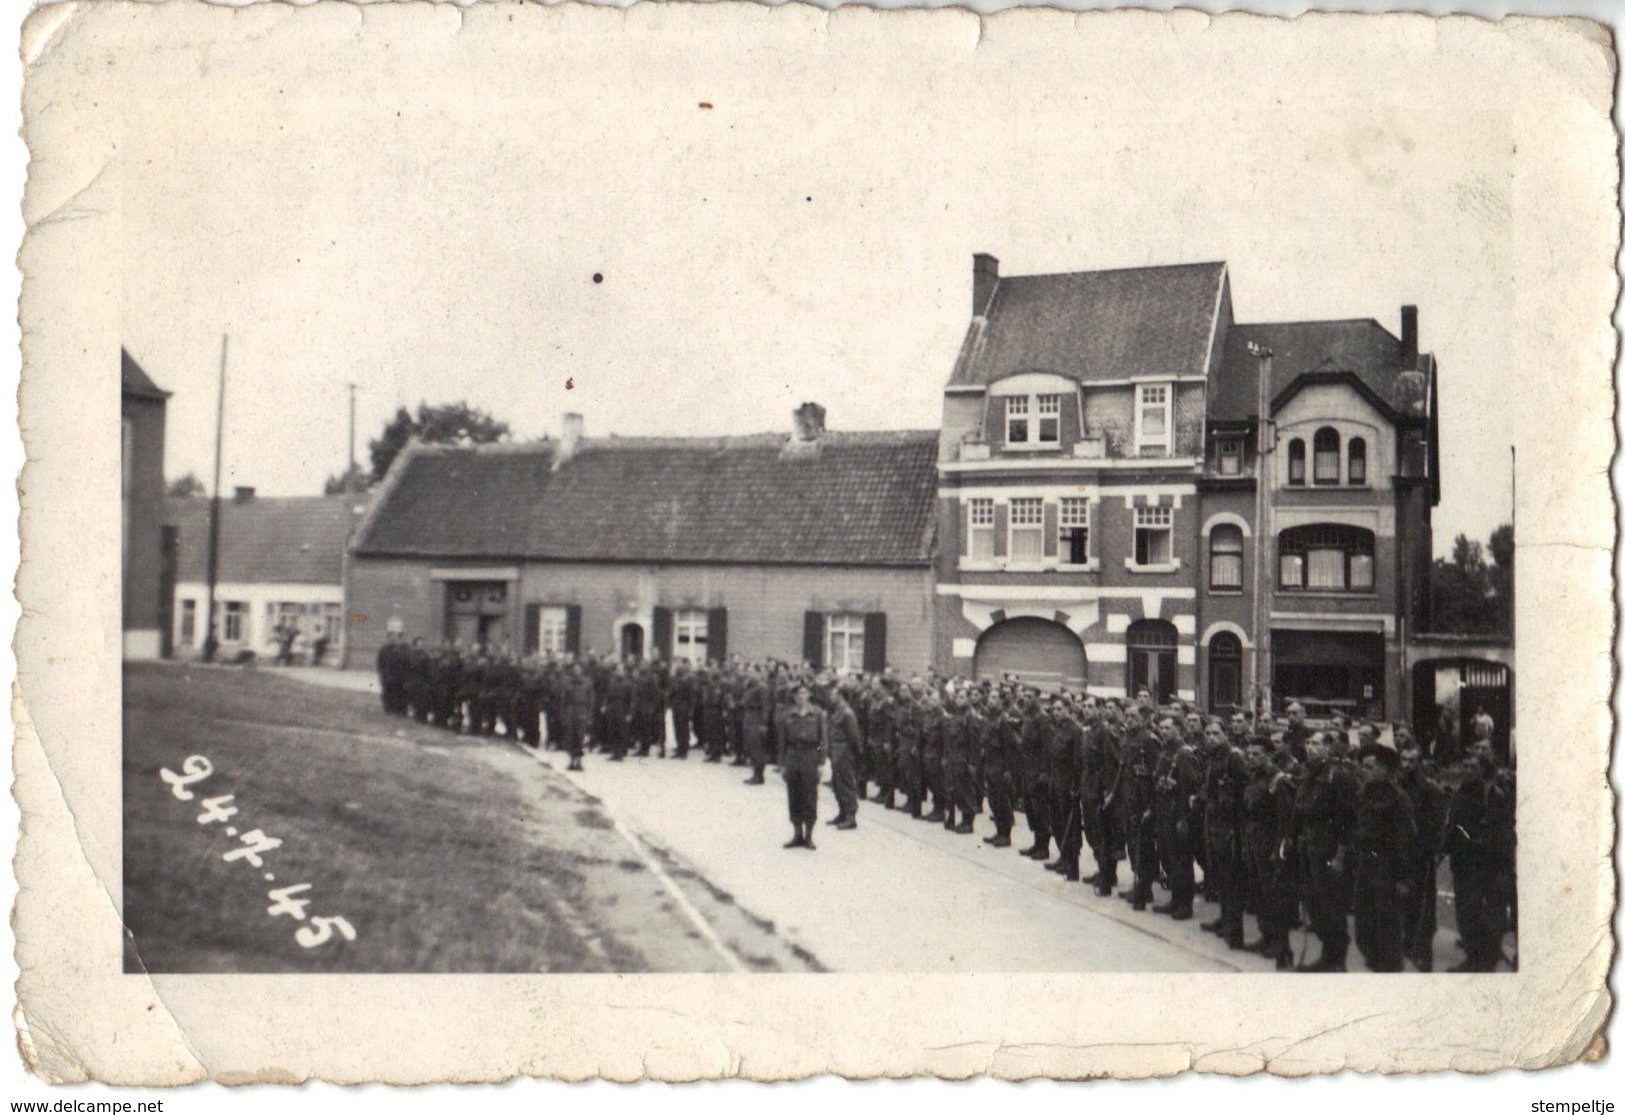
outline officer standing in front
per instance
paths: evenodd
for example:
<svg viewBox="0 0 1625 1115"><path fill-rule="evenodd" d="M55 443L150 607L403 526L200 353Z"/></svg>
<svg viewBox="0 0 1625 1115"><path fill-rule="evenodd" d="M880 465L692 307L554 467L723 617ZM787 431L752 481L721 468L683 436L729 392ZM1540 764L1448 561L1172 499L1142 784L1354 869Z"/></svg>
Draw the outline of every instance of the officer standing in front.
<svg viewBox="0 0 1625 1115"><path fill-rule="evenodd" d="M826 713L809 702L810 691L804 683L795 689L795 704L781 713L778 725L782 751L781 764L786 784L789 813L796 834L784 847L814 849L813 827L816 822L819 771L827 750L828 730Z"/></svg>

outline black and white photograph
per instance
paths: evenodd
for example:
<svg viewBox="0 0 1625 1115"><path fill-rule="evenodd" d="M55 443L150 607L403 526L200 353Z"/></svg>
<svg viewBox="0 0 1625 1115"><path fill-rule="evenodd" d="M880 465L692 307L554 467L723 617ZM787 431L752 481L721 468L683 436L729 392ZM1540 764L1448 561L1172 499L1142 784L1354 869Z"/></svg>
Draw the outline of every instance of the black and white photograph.
<svg viewBox="0 0 1625 1115"><path fill-rule="evenodd" d="M118 643L95 667L41 623L40 661L96 684L93 870L118 912L102 977L166 989L164 1012L207 1017L238 978L291 989L285 1018L356 995L441 995L472 1011L456 981L327 983L321 977L516 977L491 1022L532 993L586 1017L611 1000L783 1004L788 973L834 989L864 1025L835 1039L799 1005L784 1021L784 1055L742 1075L1161 1075L1156 1034L1206 1051L1205 1072L1535 1067L1575 1060L1606 1016L1613 899L1606 785L1611 442L1608 397L1616 220L1609 107L1614 47L1579 21L1517 20L1497 39L1474 20L929 13L754 7L316 6L41 8L25 33L32 248L80 256L36 282L25 246L23 430L47 398L107 427L73 474L99 492L114 446L102 396L119 363L120 555L103 520L24 535L21 599L45 600L69 539L106 554L95 625ZM324 1079L425 1079L417 1072L624 1077L585 1025L578 1052L439 1051L408 1071L390 1059L386 1024L348 1055L222 1031L164 1071L214 1078L288 1064ZM91 289L97 324L71 336L73 394L26 347L34 314ZM994 1016L888 1044L890 1012L1032 999L1032 1030ZM71 687L29 706L43 751L74 713ZM708 1078L705 1058L676 1038L645 1076ZM1305 1012L1289 1026L1223 1004L1276 994ZM1538 995L1546 1005L1516 1042L1493 1007ZM70 481L54 453L29 454L42 493ZM1126 1012L1112 1046L1084 1046L1117 1000ZM1198 1018L1243 1035L1214 1046ZM1489 81L1485 58L1528 81Z"/></svg>

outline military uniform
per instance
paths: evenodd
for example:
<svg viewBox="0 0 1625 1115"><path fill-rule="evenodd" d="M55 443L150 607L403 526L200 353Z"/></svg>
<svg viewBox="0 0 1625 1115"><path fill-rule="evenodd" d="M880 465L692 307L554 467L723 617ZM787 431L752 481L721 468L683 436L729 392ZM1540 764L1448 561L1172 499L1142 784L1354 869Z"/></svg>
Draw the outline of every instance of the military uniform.
<svg viewBox="0 0 1625 1115"><path fill-rule="evenodd" d="M838 812L832 823L844 827L854 827L858 804L857 779L857 751L860 741L860 731L855 712L841 695L836 694L827 715L827 745L831 768L831 781Z"/></svg>
<svg viewBox="0 0 1625 1115"><path fill-rule="evenodd" d="M1323 971L1344 971L1348 946L1346 890L1345 886L1346 854L1352 834L1356 803L1356 788L1341 764L1331 760L1309 764L1298 787L1295 808L1294 842L1301 869L1302 896L1312 930L1322 943L1321 957L1309 969Z"/></svg>
<svg viewBox="0 0 1625 1115"><path fill-rule="evenodd" d="M1356 855L1355 941L1369 968L1376 973L1404 971L1405 941L1404 911L1411 884L1410 860L1416 848L1417 836L1414 807L1407 795L1391 780L1378 778L1367 781L1359 792L1353 842Z"/></svg>
<svg viewBox="0 0 1625 1115"><path fill-rule="evenodd" d="M1198 823L1193 804L1201 789L1201 770L1195 751L1180 737L1164 743L1154 774L1154 809L1161 863L1168 880L1170 901L1154 909L1181 921L1191 917L1195 893L1194 848Z"/></svg>
<svg viewBox="0 0 1625 1115"><path fill-rule="evenodd" d="M816 822L819 768L827 748L828 733L827 716L823 710L809 704L805 709L792 706L779 714L778 727L783 750L782 759L790 819L797 832L796 846L812 846L811 826Z"/></svg>
<svg viewBox="0 0 1625 1115"><path fill-rule="evenodd" d="M1446 821L1444 848L1448 852L1456 897L1457 925L1467 957L1460 970L1476 972L1494 972L1502 958L1501 945L1512 897L1514 848L1513 821L1514 791L1510 777L1491 762L1469 761L1466 776L1452 796Z"/></svg>
<svg viewBox="0 0 1625 1115"><path fill-rule="evenodd" d="M1142 720L1129 726L1126 748L1121 768L1117 798L1121 808L1130 862L1134 875L1133 888L1124 897L1132 901L1135 909L1143 909L1152 899L1152 885L1158 874L1157 838L1153 815L1153 796L1156 770L1160 748L1155 738Z"/></svg>
<svg viewBox="0 0 1625 1115"><path fill-rule="evenodd" d="M1098 894L1108 897L1117 885L1117 865L1123 854L1122 842L1121 815L1112 796L1117 786L1121 766L1122 734L1102 713L1086 727L1079 766L1081 827L1096 863L1097 871L1092 881Z"/></svg>
<svg viewBox="0 0 1625 1115"><path fill-rule="evenodd" d="M1245 759L1226 737L1219 744L1206 746L1203 754L1204 872L1218 896L1222 912L1217 920L1202 927L1216 932L1233 948L1242 948L1245 901L1245 861L1241 846L1242 799L1248 780Z"/></svg>

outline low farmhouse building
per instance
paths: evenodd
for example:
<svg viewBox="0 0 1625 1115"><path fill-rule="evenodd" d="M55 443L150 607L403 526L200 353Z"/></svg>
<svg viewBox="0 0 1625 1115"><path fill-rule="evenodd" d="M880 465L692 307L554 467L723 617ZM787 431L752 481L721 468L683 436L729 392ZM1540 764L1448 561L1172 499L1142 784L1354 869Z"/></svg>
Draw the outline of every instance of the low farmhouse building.
<svg viewBox="0 0 1625 1115"><path fill-rule="evenodd" d="M320 643L322 663L337 665L342 656L345 551L364 504L355 496L267 498L244 486L220 504L215 623L219 659L230 662L249 650L259 659L275 658L279 650L278 628L294 632L292 650L298 662L311 662ZM172 640L177 657L201 657L208 631L208 562L210 499L173 497L165 501L165 519L176 536L178 569L174 589Z"/></svg>
<svg viewBox="0 0 1625 1115"><path fill-rule="evenodd" d="M521 445L409 447L393 464L355 538L348 570L349 665L366 666L390 630L433 643L448 639L530 653L558 651L703 660L778 658L852 671L894 666L906 672L922 671L933 662L933 557L937 436L934 431L836 432L824 429L822 408L808 403L797 412L795 434L707 438L584 438L579 416L567 416L564 437Z"/></svg>

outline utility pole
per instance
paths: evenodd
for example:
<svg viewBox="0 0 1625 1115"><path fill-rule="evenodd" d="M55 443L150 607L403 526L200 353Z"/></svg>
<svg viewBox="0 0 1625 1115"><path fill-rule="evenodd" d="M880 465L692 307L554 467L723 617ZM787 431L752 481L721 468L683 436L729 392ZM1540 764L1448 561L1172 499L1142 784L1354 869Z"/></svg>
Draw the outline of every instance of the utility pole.
<svg viewBox="0 0 1625 1115"><path fill-rule="evenodd" d="M220 498L225 382L228 345L229 337L223 334L218 383L215 453L207 561L207 599L206 636L203 651L204 662L212 662L218 647L216 628L216 596L221 502Z"/></svg>
<svg viewBox="0 0 1625 1115"><path fill-rule="evenodd" d="M356 430L356 394L357 386L353 381L347 384L349 395L349 435L347 464L345 475L344 489L346 494L353 494L355 489L356 471L356 450L355 446Z"/></svg>
<svg viewBox="0 0 1625 1115"><path fill-rule="evenodd" d="M1255 718L1260 719L1271 710L1269 651L1269 568L1268 555L1273 546L1273 536L1270 527L1270 490L1272 475L1268 464L1273 447L1273 424L1269 412L1270 384L1272 372L1273 351L1250 342L1247 349L1259 360L1255 465L1255 491L1253 617L1252 691Z"/></svg>

